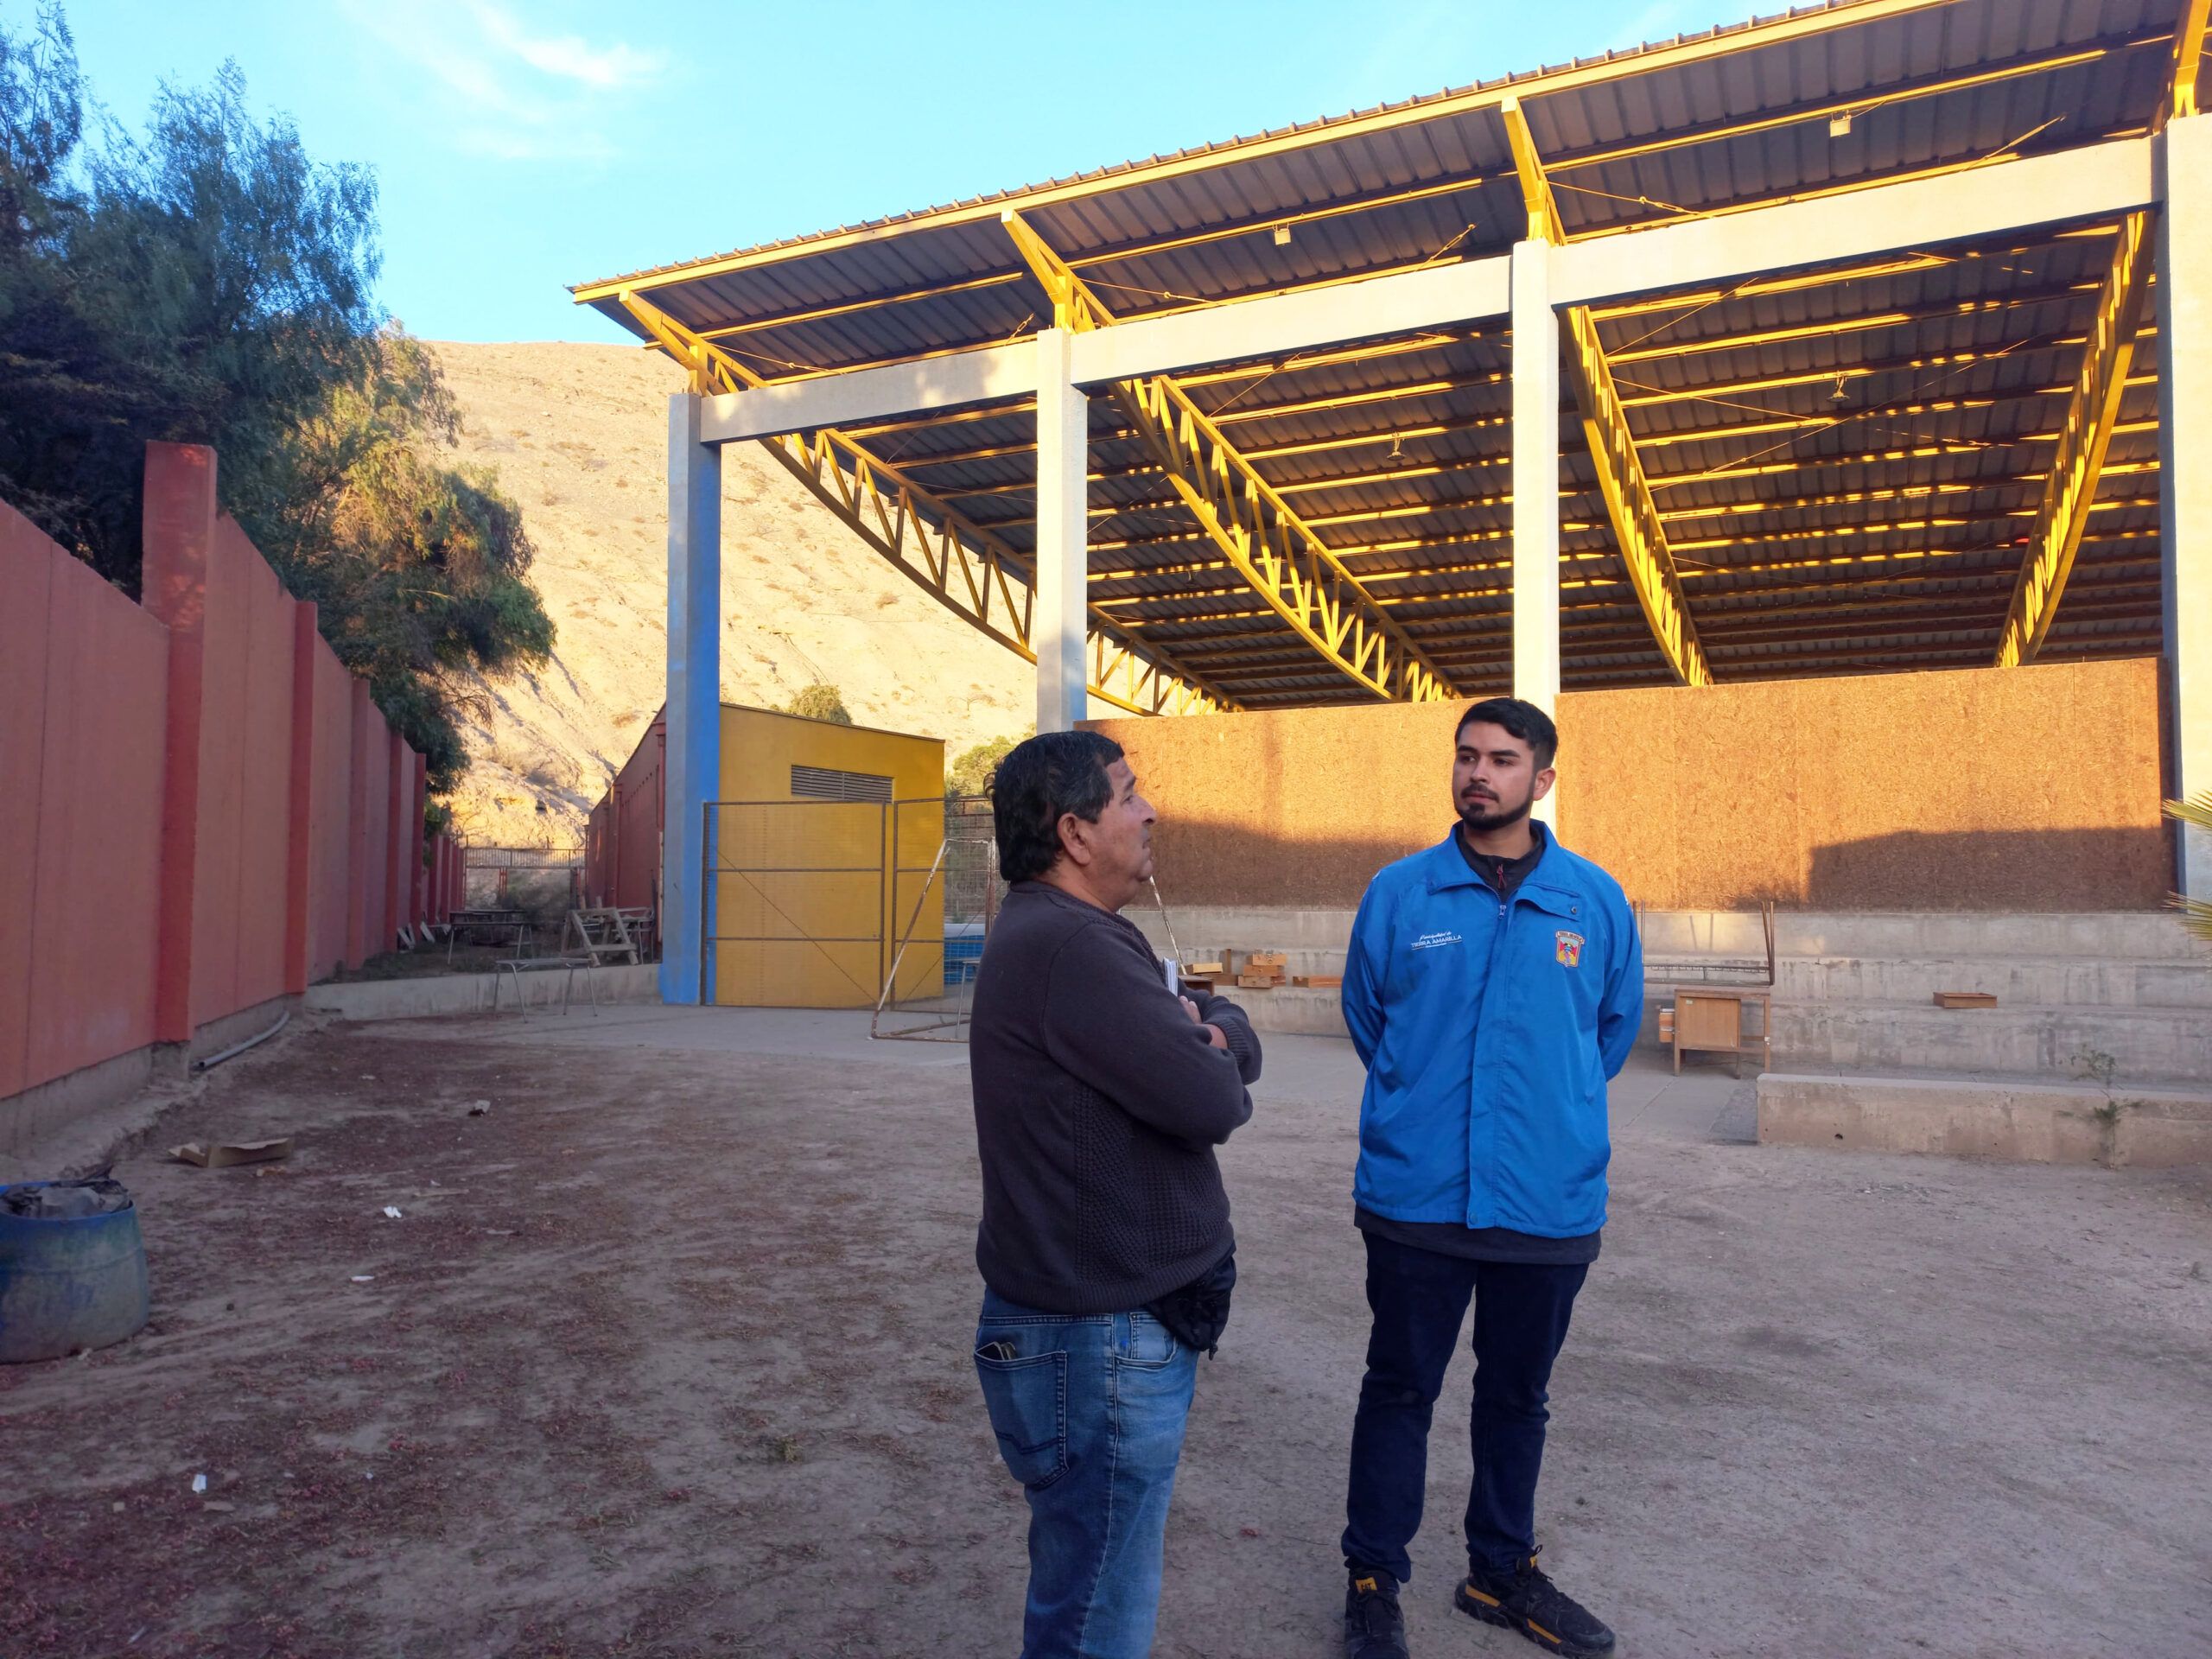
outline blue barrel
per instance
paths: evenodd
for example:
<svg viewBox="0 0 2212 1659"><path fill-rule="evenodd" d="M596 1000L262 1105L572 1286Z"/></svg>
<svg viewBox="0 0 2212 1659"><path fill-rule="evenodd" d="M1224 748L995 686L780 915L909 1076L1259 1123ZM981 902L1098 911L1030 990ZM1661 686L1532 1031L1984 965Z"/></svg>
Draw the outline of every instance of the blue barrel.
<svg viewBox="0 0 2212 1659"><path fill-rule="evenodd" d="M0 1205L0 1363L45 1360L118 1342L141 1330L149 1318L149 1279L136 1205L126 1203L122 1209L102 1214L63 1218L16 1215Z"/></svg>

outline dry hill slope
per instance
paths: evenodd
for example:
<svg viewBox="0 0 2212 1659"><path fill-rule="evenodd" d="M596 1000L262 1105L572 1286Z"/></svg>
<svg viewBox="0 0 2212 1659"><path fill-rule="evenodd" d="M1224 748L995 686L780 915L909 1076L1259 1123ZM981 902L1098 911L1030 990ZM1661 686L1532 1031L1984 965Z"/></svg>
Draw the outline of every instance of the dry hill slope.
<svg viewBox="0 0 2212 1659"><path fill-rule="evenodd" d="M435 347L464 416L461 459L497 467L503 488L519 502L538 555L532 575L559 630L554 659L541 673L483 683L486 716L464 728L474 764L453 800L459 826L470 840L502 846L579 842L584 817L662 703L664 686L666 397L682 381L665 359L621 346L534 343L506 345L440 344ZM1033 680L1027 664L962 623L851 534L756 445L724 449L722 696L727 701L773 706L817 679L836 684L856 722L944 738L949 758L970 745L1026 728L1031 718Z"/></svg>

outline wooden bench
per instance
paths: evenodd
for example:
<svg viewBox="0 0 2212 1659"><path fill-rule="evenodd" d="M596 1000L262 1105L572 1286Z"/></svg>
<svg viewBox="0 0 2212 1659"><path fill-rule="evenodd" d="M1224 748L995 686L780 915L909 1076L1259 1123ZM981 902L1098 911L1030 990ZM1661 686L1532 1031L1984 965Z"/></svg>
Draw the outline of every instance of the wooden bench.
<svg viewBox="0 0 2212 1659"><path fill-rule="evenodd" d="M590 906L569 910L560 944L563 955L569 952L571 934L578 949L595 964L619 961L638 965L645 961L646 943L652 912L650 907Z"/></svg>

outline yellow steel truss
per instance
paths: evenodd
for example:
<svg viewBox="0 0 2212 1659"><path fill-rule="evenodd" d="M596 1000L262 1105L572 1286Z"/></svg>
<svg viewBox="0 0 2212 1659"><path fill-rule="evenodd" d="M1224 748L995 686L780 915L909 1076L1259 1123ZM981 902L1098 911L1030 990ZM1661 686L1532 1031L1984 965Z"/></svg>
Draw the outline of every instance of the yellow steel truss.
<svg viewBox="0 0 2212 1659"><path fill-rule="evenodd" d="M1456 695L1451 680L1373 599L1328 547L1171 376L1116 382L1116 400L1183 503L1239 575L1282 621L1333 668L1373 695L1395 701L1440 701ZM1078 332L1111 324L1116 319L1081 278L1013 209L1001 214L1007 230L1053 304L1056 325Z"/></svg>
<svg viewBox="0 0 2212 1659"><path fill-rule="evenodd" d="M1997 665L2015 666L2032 659L2043 646L2058 608L2097 490L2105 455L2118 421L2152 262L2153 215L2147 209L2126 216L2105 278L2066 416L1998 646Z"/></svg>
<svg viewBox="0 0 2212 1659"><path fill-rule="evenodd" d="M2031 662L2044 646L2063 598L2090 511L2094 510L2108 444L2116 430L2138 335L2143 300L2152 273L2156 211L2145 208L2124 219L2097 298L2094 319L2083 343L2083 355L2000 636L1995 659L1999 667ZM2171 118L2197 111L2196 89L2212 0L2189 0L2174 33L2166 88L2152 125L2158 130Z"/></svg>
<svg viewBox="0 0 2212 1659"><path fill-rule="evenodd" d="M1618 555L1662 655L1678 680L1692 687L1710 684L1713 678L1618 390L1589 308L1579 306L1566 310L1570 378ZM1555 244L1564 239L1557 207L1520 102L1509 95L1501 106L1522 187L1531 238Z"/></svg>
<svg viewBox="0 0 2212 1659"><path fill-rule="evenodd" d="M1033 566L1003 542L836 429L821 429L809 440L803 433L759 440L766 450L868 545L969 624L1033 664L1037 657L1031 641ZM1092 607L1085 645L1090 694L1131 713L1144 715L1217 712L1236 708L1236 702L1156 645L1138 640L1128 627ZM626 290L620 300L670 355L690 372L693 390L704 396L737 391L764 384L759 376L640 297Z"/></svg>
<svg viewBox="0 0 2212 1659"><path fill-rule="evenodd" d="M2192 116L2199 112L2198 86L2200 71L2208 29L2208 22L2212 22L2212 0L2190 0L2174 33L2174 49L2168 92L2156 125L2163 126L2167 118Z"/></svg>

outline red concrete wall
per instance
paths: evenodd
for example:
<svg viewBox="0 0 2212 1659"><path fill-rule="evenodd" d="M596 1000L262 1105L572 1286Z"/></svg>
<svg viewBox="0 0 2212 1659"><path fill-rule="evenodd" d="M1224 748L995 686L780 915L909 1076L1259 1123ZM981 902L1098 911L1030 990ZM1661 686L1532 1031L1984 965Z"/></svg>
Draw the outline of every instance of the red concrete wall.
<svg viewBox="0 0 2212 1659"><path fill-rule="evenodd" d="M169 637L161 625L6 507L0 505L0 1097L154 1041Z"/></svg>
<svg viewBox="0 0 2212 1659"><path fill-rule="evenodd" d="M232 520L218 518L209 558L200 741L199 816L193 889L192 1027L276 998L285 991L284 951L289 893L285 883L269 879L289 863L296 606Z"/></svg>
<svg viewBox="0 0 2212 1659"><path fill-rule="evenodd" d="M423 863L424 762L396 736L315 631L313 607L293 601L238 526L216 510L214 454L200 446L154 444L148 448L143 607L130 602L10 510L0 505L0 1098L158 1041L188 1042L211 1023L302 988L345 962L392 947L397 922L419 920L432 897Z"/></svg>

